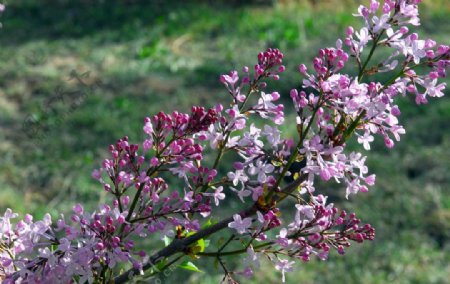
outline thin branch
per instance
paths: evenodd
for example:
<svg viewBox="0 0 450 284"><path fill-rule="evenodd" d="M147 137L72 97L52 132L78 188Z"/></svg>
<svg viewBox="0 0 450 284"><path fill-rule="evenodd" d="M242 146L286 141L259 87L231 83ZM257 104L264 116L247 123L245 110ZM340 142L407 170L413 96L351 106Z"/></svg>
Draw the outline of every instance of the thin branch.
<svg viewBox="0 0 450 284"><path fill-rule="evenodd" d="M225 228L227 228L229 223L233 221L233 217L232 216L225 219L220 222L201 230L194 234L186 238L182 239L174 239L169 245L150 257L149 261L142 266L142 270L145 271L154 266L166 258L178 252L183 252L191 245L201 239ZM121 274L114 279L114 283L118 284L121 283L125 283L136 275L140 274L140 270L132 268L125 272ZM245 210L240 213L241 217L244 218L255 214L257 210L256 206L253 206Z"/></svg>

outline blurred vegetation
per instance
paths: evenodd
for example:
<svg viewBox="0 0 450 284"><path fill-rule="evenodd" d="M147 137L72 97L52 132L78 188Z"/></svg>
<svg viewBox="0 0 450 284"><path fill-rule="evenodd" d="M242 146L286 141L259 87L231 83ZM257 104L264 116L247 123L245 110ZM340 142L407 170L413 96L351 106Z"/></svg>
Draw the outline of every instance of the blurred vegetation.
<svg viewBox="0 0 450 284"><path fill-rule="evenodd" d="M90 210L106 198L100 187L90 176L91 170L99 165L106 155L107 145L128 134L131 141L140 142L143 118L159 111L187 111L191 105L212 105L219 101L226 102L226 93L217 79L219 75L255 62L257 52L268 47L279 47L285 52L288 71L281 81L273 85L289 103L288 89L301 86L300 78L295 71L299 63L310 63L318 48L332 45L348 25L361 25L351 14L361 1L342 0L314 1L286 0L274 1L213 1L63 0L17 0L10 3L1 18L0 47L0 212L9 207L21 213L30 212L40 217L47 211L56 217L59 211L69 213L74 202L84 202ZM376 141L374 150L367 154L371 171L377 174L377 186L367 194L360 194L346 202L342 188L337 187L325 190L341 207L357 211L362 219L378 228L376 242L353 247L344 258L332 253L328 262L313 261L298 265L298 270L288 275L288 283L447 283L450 272L450 197L449 193L450 103L448 96L420 108L407 98L401 99L402 120L408 132L394 150L386 150L381 141ZM446 0L424 2L421 32L449 45L450 23L450 7ZM222 277L210 260L204 260L206 274L189 274L177 270L160 280L169 283L218 283ZM280 275L266 264L249 283L279 283ZM353 140L351 147L361 149ZM292 133L293 129L286 128L284 133ZM230 209L239 205L229 204Z"/></svg>

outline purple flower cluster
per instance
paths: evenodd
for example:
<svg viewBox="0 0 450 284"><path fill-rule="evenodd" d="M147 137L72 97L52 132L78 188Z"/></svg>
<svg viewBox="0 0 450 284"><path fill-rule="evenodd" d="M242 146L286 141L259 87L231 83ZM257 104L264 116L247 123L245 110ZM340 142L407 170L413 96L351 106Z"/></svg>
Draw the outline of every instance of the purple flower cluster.
<svg viewBox="0 0 450 284"><path fill-rule="evenodd" d="M67 283L122 282L135 274L144 272L160 262L174 261L173 254L182 253L194 259L201 257L215 257L224 269L225 277L232 281L234 275L251 276L260 264L261 256L265 256L281 274L284 282L286 272L292 271L295 260L309 261L312 255L324 260L333 248L341 255L351 243L374 239L375 231L369 224L362 225L354 213L348 214L329 203L316 187L317 181L342 183L346 190L346 196L367 191L375 182L375 174L369 174L363 153L346 151L346 142L354 136L366 151L378 134L390 149L406 130L399 123L400 110L394 100L399 96L413 95L418 105L426 103L429 97L442 97L445 84L438 81L445 76L450 57L449 47L409 32L408 25L419 26L418 0L387 0L382 3L372 0L369 7L361 6L355 16L363 18L364 27L357 31L349 26L344 40L338 40L335 47L320 49L310 71L304 63L298 67L303 79L302 89L293 89L290 93L296 115L297 136L283 138L280 126L285 124L284 105L278 102L282 95L275 91L268 91L268 80L278 80L285 70L282 53L276 48L259 53L253 70L247 67L220 77L231 98L231 103L225 106L218 104L213 108L193 107L190 113L160 113L144 120L142 145L132 144L124 137L109 147L110 157L92 174L111 196L111 201L90 214L79 203L72 208L74 213L67 222L63 216L53 225L49 215L36 222L28 215L13 225L10 220L18 217L9 208L0 220L0 277L6 283L20 282L35 283L54 281ZM152 256L137 247L137 239L157 236L169 244ZM205 251L205 241L216 233L227 229L231 239L215 251ZM223 257L245 253L243 271L230 272L223 261ZM244 207L227 218L221 218L220 204L228 199L235 200ZM380 62L374 62L373 55L378 48L389 50L391 55ZM351 62L357 65L356 75L342 73ZM373 75L385 71L389 79L384 82L375 81ZM224 156L233 157L233 163L220 164ZM121 273L118 263L128 265L129 271ZM246 244L245 249L232 249L235 243ZM213 225L207 217L214 217L222 220ZM219 165L227 169L222 175L218 170Z"/></svg>
<svg viewBox="0 0 450 284"><path fill-rule="evenodd" d="M248 247L247 252L252 260L250 262L248 257L244 261L244 269L241 273L247 276L251 276L254 269L259 267L259 262L263 254L274 262L276 270L282 270L276 267L282 262L285 269L292 266L294 262L289 262L285 259L280 259L279 256L286 256L293 259L299 259L303 261L309 261L313 255L322 260L326 260L331 248L337 250L339 254L345 254L344 248L350 246L350 240L360 243L366 240L373 240L375 235L375 230L368 224L361 226L359 221L354 213L349 214L345 211L340 211L331 204L326 204L326 198L322 195L318 195L310 205L296 205L296 213L293 222L286 227L279 230L279 234L274 238L270 239L265 232L281 225L283 223L277 218L277 213L271 210L264 215L258 212L258 222L252 229L251 235L254 239L263 243L262 245L254 244ZM230 223L230 227L241 230L245 227L250 227L250 224L235 222Z"/></svg>

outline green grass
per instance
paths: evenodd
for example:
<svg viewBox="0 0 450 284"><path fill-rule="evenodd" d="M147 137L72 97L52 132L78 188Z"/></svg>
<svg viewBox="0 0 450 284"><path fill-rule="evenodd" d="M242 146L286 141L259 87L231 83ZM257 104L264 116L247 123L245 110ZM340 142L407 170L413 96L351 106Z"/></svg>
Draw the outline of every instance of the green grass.
<svg viewBox="0 0 450 284"><path fill-rule="evenodd" d="M268 47L279 47L284 51L288 69L281 81L274 84L272 88L279 90L288 104L290 87L300 87L300 78L295 71L299 63L310 63L318 48L332 45L348 25L360 25L340 1L323 1L316 5L284 1L277 5L227 5L226 1L210 6L199 0L186 5L173 1L157 2L147 1L41 1L23 0L11 3L1 18L0 45L0 212L10 206L20 213L31 212L39 217L49 211L55 217L61 212L70 212L73 203L82 202L91 210L107 198L101 187L90 176L91 170L99 165L105 156L108 145L126 134L136 143L142 139L142 119L159 111L188 110L191 105L212 105L219 101L226 102L226 93L218 80L219 75L255 62L257 52ZM448 152L450 141L448 122L450 118L450 101L447 97L421 107L406 99L401 100L402 118L408 133L394 150L386 150L380 141L376 141L373 152L367 154L370 168L377 176L377 186L369 193L356 196L347 202L341 187L327 190L340 206L357 211L362 218L377 227L377 241L352 248L344 258L333 254L328 262L311 261L298 266L298 272L288 274L288 283L387 283L445 283L449 270L450 197L448 193L450 182ZM445 1L434 1L425 4L422 32L448 45L449 23L448 19L449 9ZM205 260L207 275L188 274L178 269L162 282L218 283L221 273L210 260ZM279 283L280 276L266 263L253 280L244 283ZM90 72L84 80L87 85L102 83L91 91L80 83L70 79L71 70L81 73ZM41 137L28 137L23 128L27 117L36 124L26 123L28 134L38 123L46 128ZM64 101L55 101L48 110L49 100L58 98L62 91ZM354 8L357 1L345 1ZM350 147L361 149L353 142Z"/></svg>

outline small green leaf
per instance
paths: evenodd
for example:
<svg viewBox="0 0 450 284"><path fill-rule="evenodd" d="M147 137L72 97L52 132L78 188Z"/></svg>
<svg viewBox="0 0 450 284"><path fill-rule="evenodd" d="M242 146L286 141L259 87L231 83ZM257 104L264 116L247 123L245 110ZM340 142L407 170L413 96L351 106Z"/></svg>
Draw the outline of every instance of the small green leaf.
<svg viewBox="0 0 450 284"><path fill-rule="evenodd" d="M214 218L210 218L206 223L202 225L202 229L204 229L213 225L217 223L218 223L218 221L213 219Z"/></svg>
<svg viewBox="0 0 450 284"><path fill-rule="evenodd" d="M172 241L169 237L165 236L164 239L165 246L168 246Z"/></svg>
<svg viewBox="0 0 450 284"><path fill-rule="evenodd" d="M161 261L153 267L153 270L156 272L160 272L166 265L168 261L167 259L163 259L165 260Z"/></svg>
<svg viewBox="0 0 450 284"><path fill-rule="evenodd" d="M200 272L203 273L203 271L199 270L192 262L188 261L185 261L181 263L178 267L182 268L183 269L196 272Z"/></svg>
<svg viewBox="0 0 450 284"><path fill-rule="evenodd" d="M198 252L204 252L205 247L205 243L204 239L200 239L199 241L198 239L197 246L199 246L200 251Z"/></svg>
<svg viewBox="0 0 450 284"><path fill-rule="evenodd" d="M206 228L212 225L211 219L207 219L209 220L202 226L202 229Z"/></svg>

